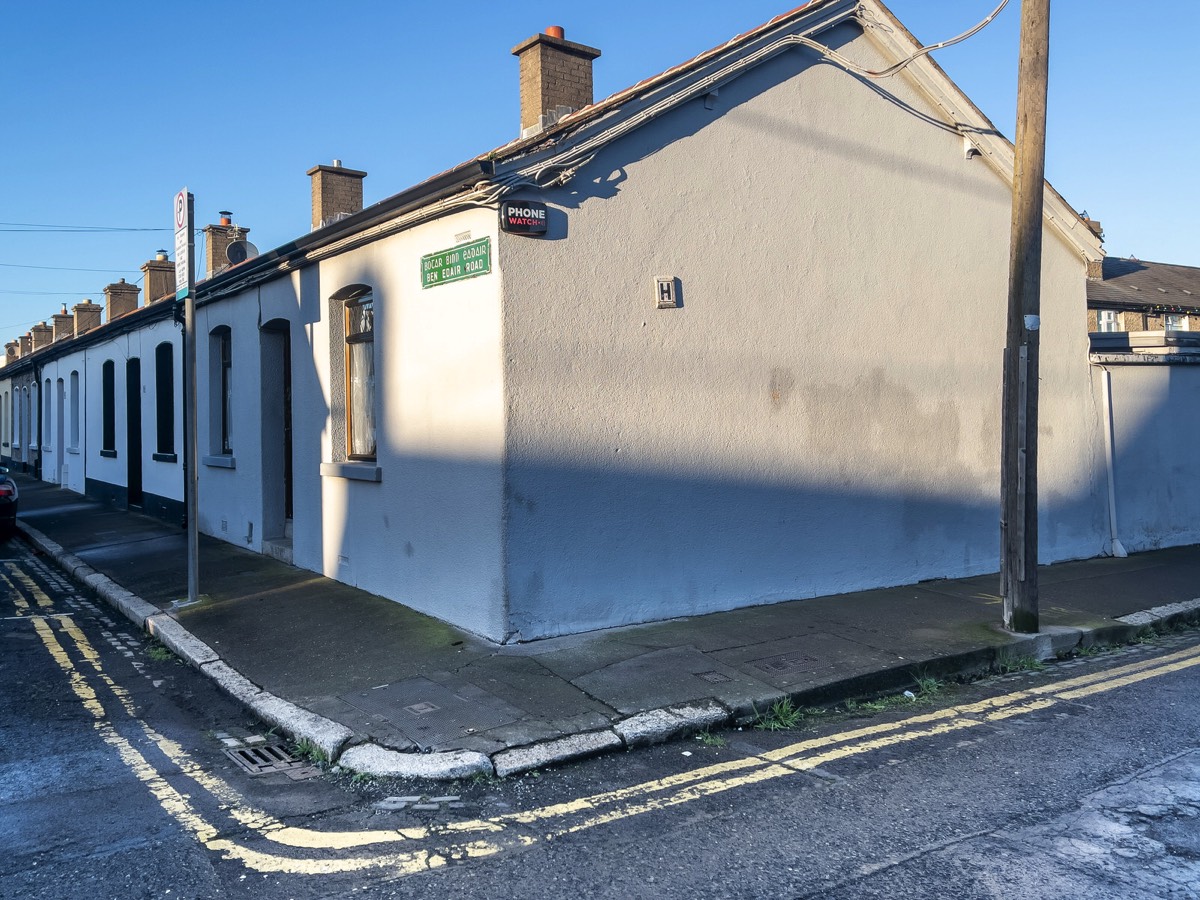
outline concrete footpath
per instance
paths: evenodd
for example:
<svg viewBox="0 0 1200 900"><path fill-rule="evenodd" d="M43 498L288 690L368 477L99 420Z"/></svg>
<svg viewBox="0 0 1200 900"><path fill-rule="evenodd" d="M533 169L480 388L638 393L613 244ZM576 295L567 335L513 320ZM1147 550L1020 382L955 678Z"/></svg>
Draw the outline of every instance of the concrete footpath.
<svg viewBox="0 0 1200 900"><path fill-rule="evenodd" d="M20 527L28 540L67 572L246 705L256 716L291 736L317 745L332 763L369 774L448 779L489 772L504 776L554 763L748 721L783 697L805 706L904 691L918 675L944 678L986 672L1005 659L1050 658L1078 647L1131 641L1141 629L1197 621L1200 603L1200 547L1173 548L1120 559L1098 559L1044 567L1041 574L1042 634L1024 637L1002 631L996 575L817 598L501 647L393 602L214 539L201 537L201 601L187 606L186 532L135 513L114 510L68 491L19 475Z"/></svg>

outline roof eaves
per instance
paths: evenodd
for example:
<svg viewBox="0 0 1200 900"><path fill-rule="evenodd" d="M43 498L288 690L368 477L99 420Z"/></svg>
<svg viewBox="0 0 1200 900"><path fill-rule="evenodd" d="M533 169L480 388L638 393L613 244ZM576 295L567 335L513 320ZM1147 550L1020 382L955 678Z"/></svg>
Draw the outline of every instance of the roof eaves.
<svg viewBox="0 0 1200 900"><path fill-rule="evenodd" d="M196 285L196 303L203 303L237 291L241 285L260 275L259 281L282 275L291 268L288 264L330 245L341 242L373 227L474 186L481 179L489 177L494 171L492 164L484 159L473 159L429 178L399 193L386 198L360 211L237 265L228 268ZM375 238L364 238L364 242Z"/></svg>

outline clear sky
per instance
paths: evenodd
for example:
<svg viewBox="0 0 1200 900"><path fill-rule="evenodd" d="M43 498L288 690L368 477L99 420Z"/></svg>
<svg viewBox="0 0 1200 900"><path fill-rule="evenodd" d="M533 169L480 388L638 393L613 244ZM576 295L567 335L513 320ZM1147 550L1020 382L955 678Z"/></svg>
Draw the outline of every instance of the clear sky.
<svg viewBox="0 0 1200 900"><path fill-rule="evenodd" d="M11 340L61 307L89 298L103 302L102 286L121 277L136 282L141 263L172 244L171 197L185 184L195 195L197 226L216 221L219 210L228 208L264 252L309 231L308 167L338 158L348 167L366 170L365 202L371 204L515 137L518 125L517 61L508 51L521 40L556 23L568 38L603 50L594 68L597 100L689 58L792 7L798 0L549 2L329 2L169 3L40 1L5 6L0 124L0 342ZM1198 0L1053 0L1047 177L1075 208L1103 221L1109 254L1200 266L1200 178L1196 175L1200 66L1194 43L1200 20ZM934 57L1008 138L1014 131L1019 0L979 35ZM889 0L892 11L926 44L952 37L987 15L999 0ZM66 232L27 228L31 225L163 230Z"/></svg>

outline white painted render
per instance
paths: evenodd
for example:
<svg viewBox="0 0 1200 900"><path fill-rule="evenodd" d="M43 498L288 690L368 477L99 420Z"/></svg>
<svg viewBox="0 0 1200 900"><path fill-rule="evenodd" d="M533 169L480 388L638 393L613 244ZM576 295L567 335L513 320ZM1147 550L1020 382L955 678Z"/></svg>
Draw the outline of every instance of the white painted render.
<svg viewBox="0 0 1200 900"><path fill-rule="evenodd" d="M344 253L289 276L200 308L197 329L205 338L221 325L231 329L235 407L232 462L220 458L211 411L214 360L203 340L199 357L201 455L211 457L200 469L200 530L258 551L277 505L282 475L271 430L259 424L269 416L278 368L264 364L261 325L287 323L292 348L293 494L292 552L294 564L398 601L497 640L506 634L501 563L503 413L499 288L494 210L465 211ZM341 306L330 298L351 285L370 285L374 297L378 449L375 463L345 462L344 405L335 382L345 378L342 362L332 358L331 344L342 341ZM492 274L422 290L420 256L455 246L465 234L492 239Z"/></svg>
<svg viewBox="0 0 1200 900"><path fill-rule="evenodd" d="M1200 484L1194 476L1195 449L1200 443L1200 422L1193 413L1200 401L1200 366L1170 363L1165 360L1157 364L1108 364L1112 382L1113 446L1118 538L1129 552L1200 543L1200 521L1195 514L1200 507ZM1098 405L1102 403L1102 369L1098 366L1092 369Z"/></svg>
<svg viewBox="0 0 1200 900"><path fill-rule="evenodd" d="M721 86L711 110L701 97L605 148L565 189L547 192L553 234L543 241L502 235L508 445L506 470L507 584L512 630L527 638L934 578L995 571L998 565L999 425L1011 190L981 159L965 160L961 135L936 123L937 111L901 76L882 85L895 99L805 51L792 50ZM1100 435L1088 381L1083 260L1048 228L1044 253L1042 356L1041 554L1044 561L1095 555L1104 549ZM868 66L884 63L871 44L847 27L827 37ZM678 278L683 308L657 310L654 278Z"/></svg>

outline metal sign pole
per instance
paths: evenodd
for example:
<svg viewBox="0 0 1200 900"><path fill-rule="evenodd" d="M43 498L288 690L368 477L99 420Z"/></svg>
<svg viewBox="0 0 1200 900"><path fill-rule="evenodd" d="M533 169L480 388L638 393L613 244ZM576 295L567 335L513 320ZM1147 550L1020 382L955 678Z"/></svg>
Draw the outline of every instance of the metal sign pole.
<svg viewBox="0 0 1200 900"><path fill-rule="evenodd" d="M186 390L185 411L188 434L185 463L185 500L187 515L188 603L196 603L199 596L198 470L197 362L195 317L194 248L194 198L185 188L175 196L176 254L176 298L184 301L184 372Z"/></svg>

